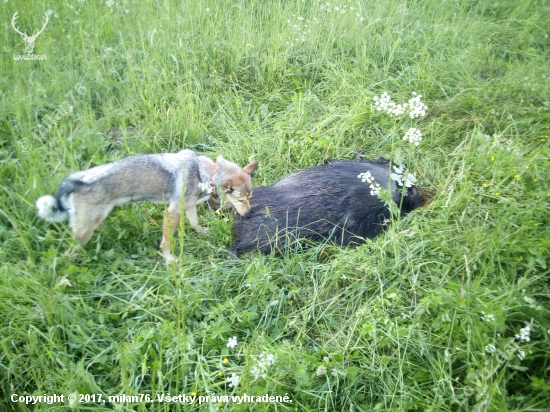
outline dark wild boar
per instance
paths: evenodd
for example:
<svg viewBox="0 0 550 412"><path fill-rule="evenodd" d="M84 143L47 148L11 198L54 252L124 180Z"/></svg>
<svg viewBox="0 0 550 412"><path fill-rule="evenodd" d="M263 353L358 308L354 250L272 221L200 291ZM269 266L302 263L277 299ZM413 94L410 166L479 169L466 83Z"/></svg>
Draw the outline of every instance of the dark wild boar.
<svg viewBox="0 0 550 412"><path fill-rule="evenodd" d="M232 257L238 257L240 253L256 249L266 253L275 252L279 255L289 243L304 237L318 242L329 238L340 245L357 245L363 243L366 238L373 238L381 232L390 219L390 210L376 195L371 194L372 189L369 182L357 176L370 172L370 179L374 178L375 182L387 189L390 181L392 198L400 207L400 212L402 216L419 206L421 202L420 194L415 186L407 187L403 196L403 188L395 181L390 179L390 166L387 160L359 162L330 160L327 164L303 170L285 177L274 185L255 188L250 203L250 211L244 216L236 216L233 225L234 238L231 249Z"/></svg>

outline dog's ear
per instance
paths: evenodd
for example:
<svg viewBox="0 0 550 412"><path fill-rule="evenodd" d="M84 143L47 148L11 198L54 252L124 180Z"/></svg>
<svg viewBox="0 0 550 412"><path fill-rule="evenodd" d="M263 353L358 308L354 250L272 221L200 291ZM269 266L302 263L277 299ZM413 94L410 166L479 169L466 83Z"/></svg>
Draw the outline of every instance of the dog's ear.
<svg viewBox="0 0 550 412"><path fill-rule="evenodd" d="M244 172L249 174L252 175L252 174L256 169L258 165L258 162L259 161L255 160L253 161L247 165L242 169Z"/></svg>
<svg viewBox="0 0 550 412"><path fill-rule="evenodd" d="M217 158L216 162L219 164L224 164L222 163L228 162L221 156L223 155L218 155Z"/></svg>
<svg viewBox="0 0 550 412"><path fill-rule="evenodd" d="M228 179L221 181L222 189L222 191L226 193L231 192L232 180Z"/></svg>

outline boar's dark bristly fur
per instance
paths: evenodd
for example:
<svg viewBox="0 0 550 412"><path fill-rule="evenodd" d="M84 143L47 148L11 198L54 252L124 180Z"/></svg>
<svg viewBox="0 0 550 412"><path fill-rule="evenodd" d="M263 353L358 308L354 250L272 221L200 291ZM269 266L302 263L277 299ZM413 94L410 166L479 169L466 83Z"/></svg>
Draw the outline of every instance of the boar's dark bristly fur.
<svg viewBox="0 0 550 412"><path fill-rule="evenodd" d="M303 170L285 177L272 186L254 188L250 203L251 207L246 217L236 216L233 225L234 238L230 252L236 257L242 252L257 249L265 253L274 251L280 253L288 243L301 238L308 238L316 241L330 239L341 245L357 245L363 243L365 239L374 237L380 233L390 218L390 211L378 197L371 194L370 184L358 178L359 174L369 171L379 185L387 189L390 181L392 198L401 208L401 215L405 215L420 205L421 199L416 187L409 187L403 197L401 188L397 183L389 178L390 170L389 164L386 160L361 162L331 160L324 165Z"/></svg>

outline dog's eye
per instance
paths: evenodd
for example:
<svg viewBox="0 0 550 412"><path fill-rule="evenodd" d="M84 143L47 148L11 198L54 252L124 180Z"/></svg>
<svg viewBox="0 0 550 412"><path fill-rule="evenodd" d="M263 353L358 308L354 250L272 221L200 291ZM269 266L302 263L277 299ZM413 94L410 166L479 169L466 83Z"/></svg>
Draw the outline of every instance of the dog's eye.
<svg viewBox="0 0 550 412"><path fill-rule="evenodd" d="M241 196L238 200L243 203L249 200L251 196L251 193L249 193L245 194L242 198Z"/></svg>

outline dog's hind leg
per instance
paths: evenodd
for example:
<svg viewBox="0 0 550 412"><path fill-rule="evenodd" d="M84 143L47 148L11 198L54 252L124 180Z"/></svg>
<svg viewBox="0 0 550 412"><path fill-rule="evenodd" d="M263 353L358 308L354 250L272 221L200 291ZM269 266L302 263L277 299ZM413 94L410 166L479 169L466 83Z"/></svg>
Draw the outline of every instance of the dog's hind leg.
<svg viewBox="0 0 550 412"><path fill-rule="evenodd" d="M76 196L73 200L73 210L70 216L70 226L74 235L79 241L81 247L85 246L93 235L95 230L107 216L112 208L112 207L104 205L91 204L80 201ZM68 254L72 253L75 249L71 248L67 251Z"/></svg>
<svg viewBox="0 0 550 412"><path fill-rule="evenodd" d="M179 208L179 203L171 203L165 212L164 216L163 227L163 236L160 248L163 256L166 262L177 261L171 253L171 241L173 238L175 230L179 222L180 217Z"/></svg>

